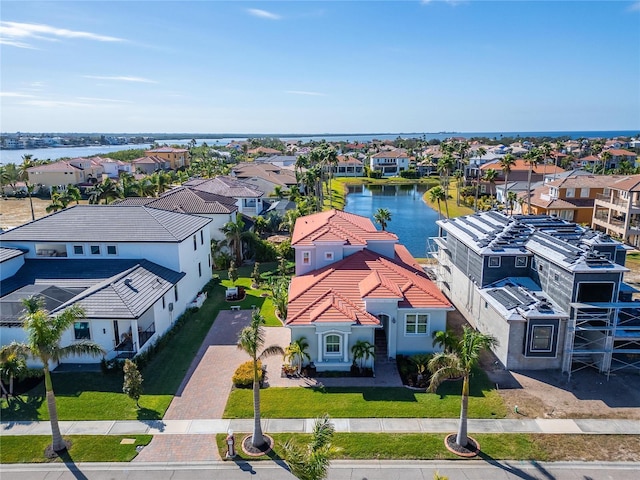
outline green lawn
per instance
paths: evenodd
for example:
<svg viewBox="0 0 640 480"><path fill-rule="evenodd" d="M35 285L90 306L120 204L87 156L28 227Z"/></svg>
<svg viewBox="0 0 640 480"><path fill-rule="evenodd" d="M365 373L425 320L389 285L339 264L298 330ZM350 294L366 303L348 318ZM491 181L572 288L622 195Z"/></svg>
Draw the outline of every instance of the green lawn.
<svg viewBox="0 0 640 480"><path fill-rule="evenodd" d="M244 300L236 302L227 302L223 298L222 300L227 306L222 308L228 308L232 305L240 305L242 309L249 309L254 305L260 309L261 315L265 318L266 326L282 326L282 322L275 316L275 307L272 299L270 290L266 289L266 285L261 285L261 288L255 289L251 289L252 280L250 276L253 270L253 266L244 266L237 269L239 277L238 281L234 284L228 279L228 271L215 271L214 274L218 274L222 280L221 283L224 288L223 290L234 285L245 287L246 296ZM265 272L273 270L278 266L274 263L266 263L260 265L260 271Z"/></svg>
<svg viewBox="0 0 640 480"><path fill-rule="evenodd" d="M208 298L199 311L189 316L182 327L142 371L144 393L140 400L141 409L137 409L134 402L122 392L122 374L84 373L54 373L52 376L60 420L103 420L158 419L162 418L209 329L220 310L229 308L231 304L224 299L225 285L218 285L209 294ZM0 414L3 420L48 420L49 416L44 396L44 386L42 382L27 393L15 399L0 401ZM255 304L259 307L270 325L282 325L274 315L272 300L260 296L261 291L247 290L247 298L239 304L246 309ZM240 275L249 275L251 267L239 268ZM276 267L275 263L262 265L263 272ZM239 284L250 284L250 279L241 277Z"/></svg>
<svg viewBox="0 0 640 480"><path fill-rule="evenodd" d="M402 387L394 388L387 387L349 388L268 388L261 391L261 414L263 418L315 418L327 413L333 418L415 418L419 417L440 418L454 418L459 416L461 382L452 382L442 386L435 395L413 391ZM483 390L479 382L471 381L472 392L469 401L469 418L504 418L508 411L497 391L487 388ZM252 391L247 389L236 389L231 392L224 414L224 418L249 418L253 416Z"/></svg>
<svg viewBox="0 0 640 480"><path fill-rule="evenodd" d="M626 435L572 435L526 434L472 434L479 443L482 450L477 458L487 460L505 460L568 461L572 460L593 461L636 461L640 456L640 437ZM445 434L335 433L331 444L335 448L334 459L416 460L460 460L460 458L448 452L443 445ZM282 444L289 440L306 445L311 437L305 434L280 433L271 435L276 443L269 456L258 457L263 460L278 459ZM220 434L216 439L220 453L223 459L226 451L225 435ZM253 460L239 450L239 459ZM237 442L245 436L240 433L236 433Z"/></svg>
<svg viewBox="0 0 640 480"><path fill-rule="evenodd" d="M137 455L136 446L141 445L147 445L152 439L152 435L100 436L77 435L65 436L65 440L71 441L71 447L62 457L54 460L47 459L44 455L45 448L51 444L51 436L11 436L3 435L0 439L0 464L18 463L68 462L129 462ZM119 444L124 438L136 440L133 444Z"/></svg>

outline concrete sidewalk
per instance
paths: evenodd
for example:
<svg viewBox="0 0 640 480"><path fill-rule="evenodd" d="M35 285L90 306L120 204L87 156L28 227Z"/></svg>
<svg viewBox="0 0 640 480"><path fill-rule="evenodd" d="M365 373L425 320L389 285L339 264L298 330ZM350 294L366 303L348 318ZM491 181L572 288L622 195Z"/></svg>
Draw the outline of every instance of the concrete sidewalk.
<svg viewBox="0 0 640 480"><path fill-rule="evenodd" d="M140 434L163 435L208 435L227 432L230 428L236 432L252 432L253 419L205 419L183 420L121 421L59 421L62 435L129 435ZM468 429L470 433L534 433L557 434L613 434L640 435L640 420L603 419L468 419ZM409 418L334 418L333 422L337 432L360 433L437 433L456 432L459 419ZM263 419L262 424L264 432L277 433L284 432L311 433L315 419ZM0 435L47 435L51 434L49 421L0 422Z"/></svg>

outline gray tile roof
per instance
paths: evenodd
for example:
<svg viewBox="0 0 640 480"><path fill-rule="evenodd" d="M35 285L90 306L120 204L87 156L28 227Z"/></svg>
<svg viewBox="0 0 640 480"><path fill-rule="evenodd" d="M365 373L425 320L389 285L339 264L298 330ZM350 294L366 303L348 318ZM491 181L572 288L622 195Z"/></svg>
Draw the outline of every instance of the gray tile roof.
<svg viewBox="0 0 640 480"><path fill-rule="evenodd" d="M0 263L4 262L16 257L25 254L22 250L14 248L0 247Z"/></svg>
<svg viewBox="0 0 640 480"><path fill-rule="evenodd" d="M158 198L146 198L132 197L119 201L116 205L144 205L150 208L154 208L182 213L197 214L229 214L238 210L234 198L226 197L202 191L194 190L187 187L179 187L168 191Z"/></svg>
<svg viewBox="0 0 640 480"><path fill-rule="evenodd" d="M150 208L144 206L78 205L60 211L6 232L0 235L0 240L7 241L90 242L181 242L208 224L211 220L203 217Z"/></svg>
<svg viewBox="0 0 640 480"><path fill-rule="evenodd" d="M138 318L157 302L162 296L172 289L185 274L176 272L151 262L143 260L133 267L89 288L52 312L57 313L72 305L78 305L82 307L85 313L85 318L90 319L106 318L115 319L134 319Z"/></svg>
<svg viewBox="0 0 640 480"><path fill-rule="evenodd" d="M226 176L220 176L210 179L195 179L187 182L183 185L197 190L220 195L227 197L238 198L258 198L263 196L264 192L258 189L249 183Z"/></svg>
<svg viewBox="0 0 640 480"><path fill-rule="evenodd" d="M59 312L71 305L77 303L85 309L86 318L138 318L181 279L185 274L171 270L146 260L133 259L125 260L77 260L27 259L24 265L15 276L0 283L0 306L2 313L2 321L10 321L14 324L20 324L19 317L22 312L20 300L33 295L44 295L46 308L54 313Z"/></svg>

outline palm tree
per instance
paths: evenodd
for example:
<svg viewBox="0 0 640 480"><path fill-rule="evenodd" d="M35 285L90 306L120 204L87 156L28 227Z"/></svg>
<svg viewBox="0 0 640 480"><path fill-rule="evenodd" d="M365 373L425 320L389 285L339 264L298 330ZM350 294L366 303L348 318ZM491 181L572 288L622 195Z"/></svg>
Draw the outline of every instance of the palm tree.
<svg viewBox="0 0 640 480"><path fill-rule="evenodd" d="M273 355L284 355L283 349L277 345L273 345L263 348L265 340L264 335L264 331L262 326L265 322L258 310L253 310L251 323L240 332L238 340L237 347L250 355L253 363L254 378L253 385L254 423L253 433L251 439L251 443L253 447L261 449L265 447L266 442L263 435L260 419L260 387L258 371L258 361Z"/></svg>
<svg viewBox="0 0 640 480"><path fill-rule="evenodd" d="M81 198L81 194L80 189L76 186L72 184L67 185L66 193L69 198L71 202L71 200L72 200L76 202L78 205Z"/></svg>
<svg viewBox="0 0 640 480"><path fill-rule="evenodd" d="M474 211L478 210L479 183L480 175L480 170L477 163L476 166L476 171L475 186L476 184L475 192ZM487 150L483 147L479 147L476 151L476 155L480 160L485 154L486 156Z"/></svg>
<svg viewBox="0 0 640 480"><path fill-rule="evenodd" d="M439 215L439 219L443 218L442 217L441 206L441 201L445 201L445 206L447 209L447 219L448 217L448 207L446 201L446 194L444 190L441 186L436 186L429 191L429 198L432 203L437 202L438 209Z"/></svg>
<svg viewBox="0 0 640 480"><path fill-rule="evenodd" d="M323 417L315 420L311 441L305 448L289 440L282 447L284 459L291 473L300 480L323 480L327 477L330 464L330 458L333 452L331 445L331 441L335 431L335 427L331 422L329 416L325 414Z"/></svg>
<svg viewBox="0 0 640 480"><path fill-rule="evenodd" d="M4 346L0 352L0 386L5 395L13 395L14 388L14 379L19 378L27 373L28 371L26 360L26 356L19 352L13 351L13 352L6 350L11 346ZM4 385L4 381L8 381L9 390L7 391Z"/></svg>
<svg viewBox="0 0 640 480"><path fill-rule="evenodd" d="M540 150L534 147L528 152L524 156L525 161L528 165L527 194L527 203L528 207L527 214L530 215L531 213L531 179L532 175L533 167L538 164L543 154Z"/></svg>
<svg viewBox="0 0 640 480"><path fill-rule="evenodd" d="M290 343L290 345L285 348L285 360L291 364L296 366L297 372L299 374L301 370L304 359L310 360L311 358L307 351L309 347L309 343L307 342L306 337L303 336Z"/></svg>
<svg viewBox="0 0 640 480"><path fill-rule="evenodd" d="M511 171L511 167L516 164L515 158L509 153L504 156L504 157L500 159L499 164L505 177L504 187L505 199L508 195L508 176Z"/></svg>
<svg viewBox="0 0 640 480"><path fill-rule="evenodd" d="M33 205L32 194L36 186L29 183L28 178L29 180L28 170L35 165L32 161L32 154L26 154L21 157L23 161L18 170L19 178L26 183L25 184L30 204L31 213L32 221L36 220L35 219L35 214Z"/></svg>
<svg viewBox="0 0 640 480"><path fill-rule="evenodd" d="M456 349L450 352L436 353L429 363L429 369L432 373L429 388L429 392L435 392L440 384L445 380L461 376L463 380L460 417L458 432L456 438L456 444L462 447L466 447L468 443L467 432L467 418L469 391L469 382L472 369L478 362L480 354L483 350L498 346L498 340L493 336L481 333L464 325L463 333Z"/></svg>
<svg viewBox="0 0 640 480"><path fill-rule="evenodd" d="M609 161L612 157L611 153L608 151L603 151L600 155L600 157L602 161L602 174L604 175L606 172L606 167Z"/></svg>
<svg viewBox="0 0 640 480"><path fill-rule="evenodd" d="M442 347L444 352L447 353L454 352L458 345L459 340L453 331L449 329L442 331L437 331L433 332L432 337L433 337L432 344L434 347L437 346Z"/></svg>
<svg viewBox="0 0 640 480"><path fill-rule="evenodd" d="M353 362L355 363L359 361L361 365L359 365L361 372L364 368L364 363L371 358L375 358L375 347L376 346L367 341L359 340L352 346L351 350L353 357Z"/></svg>
<svg viewBox="0 0 640 480"><path fill-rule="evenodd" d="M229 221L220 229L226 237L228 246L234 250L235 259L238 266L242 265L243 258L242 247L242 240L244 237L244 230L245 224L240 215L238 215L235 221Z"/></svg>
<svg viewBox="0 0 640 480"><path fill-rule="evenodd" d="M384 232L386 228L387 223L391 221L391 213L388 209L384 208L379 208L374 214L374 221L379 224Z"/></svg>
<svg viewBox="0 0 640 480"><path fill-rule="evenodd" d="M483 177L483 180L488 181L490 185L490 195L496 197L497 199L497 193L495 193L495 181L498 176L498 172L496 170L492 169L488 169L485 173Z"/></svg>
<svg viewBox="0 0 640 480"><path fill-rule="evenodd" d="M51 198L52 202L45 209L47 213L57 212L59 210L66 208L66 206L64 202L63 202L60 194L56 192L53 192Z"/></svg>
<svg viewBox="0 0 640 480"><path fill-rule="evenodd" d="M510 191L512 192L508 192L507 199L507 206L511 215L513 215L513 212L515 204L518 198L516 192Z"/></svg>
<svg viewBox="0 0 640 480"><path fill-rule="evenodd" d="M60 432L55 398L49 368L50 363L72 355L89 355L97 357L105 353L103 349L96 343L86 340L77 341L62 348L59 343L64 332L68 330L73 324L84 317L84 312L79 306L74 305L66 309L61 313L52 317L44 307L44 303L41 297L30 297L22 300L25 311L21 318L26 332L26 343L12 343L4 351L8 353L14 353L33 356L42 362L44 372L46 397L52 432L52 451L57 452L65 450L66 446Z"/></svg>

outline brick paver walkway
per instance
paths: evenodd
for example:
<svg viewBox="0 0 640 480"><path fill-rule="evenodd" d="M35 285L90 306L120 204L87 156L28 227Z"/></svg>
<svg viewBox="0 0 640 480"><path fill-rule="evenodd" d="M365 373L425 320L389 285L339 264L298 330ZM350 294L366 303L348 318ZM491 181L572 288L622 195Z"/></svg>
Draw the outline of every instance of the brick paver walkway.
<svg viewBox="0 0 640 480"><path fill-rule="evenodd" d="M218 452L215 434L202 434L200 435L156 435L148 446L144 447L140 453L134 458L133 462L157 462L161 461L180 462L214 461L222 459Z"/></svg>

